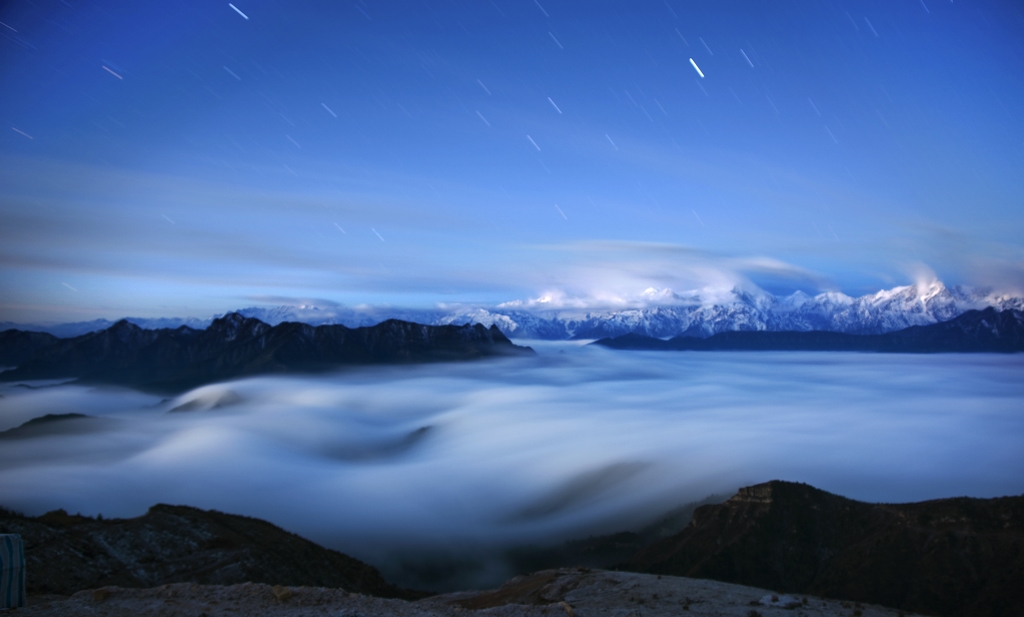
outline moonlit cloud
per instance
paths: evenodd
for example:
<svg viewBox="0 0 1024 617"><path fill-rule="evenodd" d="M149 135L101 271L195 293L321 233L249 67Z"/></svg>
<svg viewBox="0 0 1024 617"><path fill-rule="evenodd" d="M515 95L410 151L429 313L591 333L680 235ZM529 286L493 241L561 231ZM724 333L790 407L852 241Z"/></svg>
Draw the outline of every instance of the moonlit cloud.
<svg viewBox="0 0 1024 617"><path fill-rule="evenodd" d="M93 515L136 517L156 502L181 503L264 518L299 534L377 564L397 583L422 584L401 562L455 552L489 565L472 576L447 583L492 585L508 575L499 556L506 547L620 530L645 523L671 507L773 478L807 482L835 493L870 501L905 501L964 495L984 497L1024 492L1024 457L1019 446L1022 357L1007 355L928 355L757 353L633 353L562 343L538 343L537 359L357 371L315 378L262 378L205 386L167 401L133 392L68 386L33 389L4 385L0 402L0 431L47 413L86 413L110 420L86 432L1 442L0 487L4 505L33 514L56 508Z"/></svg>
<svg viewBox="0 0 1024 617"><path fill-rule="evenodd" d="M699 292L708 300L731 295L733 289L758 291L757 279L772 282L781 279L796 287L813 290L827 290L835 288L824 276L774 258L732 256L689 246L664 243L616 241L587 241L575 243L537 247L541 251L566 257L561 267L552 267L544 271L544 279L535 282L543 291L529 299L504 302L501 306L543 309L603 309L669 305L689 302L676 294Z"/></svg>
<svg viewBox="0 0 1024 617"><path fill-rule="evenodd" d="M414 213L399 205L389 212L376 202L362 207L358 202L337 205L326 195L287 196L271 192L236 192L229 185L87 167L21 164L18 173L10 173L7 202L1 208L6 224L1 232L0 265L43 273L73 273L86 281L73 286L99 303L119 281L143 279L164 284L168 290L199 285L231 298L246 294L266 299L339 286L357 292L344 298L324 298L316 304L363 303L364 298L391 291L483 290L493 304L533 296L559 299L545 305L584 308L639 306L656 300L644 290L751 287L757 277L783 277L793 286L816 289L830 286L823 276L773 258L735 256L691 246L655 242L586 240L563 244L510 246L492 253L491 259L465 262L458 258L464 242L450 244L451 249L426 251L422 239L408 241L409 230L435 230L438 235L471 233L482 221L463 220L451 229L448 217ZM64 180L33 199L34 208L19 208L16 195L30 188L27 176L54 173ZM376 217L402 221L397 247L382 248L379 233L369 224ZM183 204L196 192L218 201L218 209L201 217L178 214ZM351 234L330 233L338 216L364 226L360 232L347 221ZM198 317L237 308L224 300ZM265 238L261 228L271 222L281 232ZM124 309L134 315L153 311L150 307L138 306ZM173 228L164 224L167 210L175 214ZM243 290L260 288L264 293L245 294ZM101 211L92 209L97 202L107 204Z"/></svg>

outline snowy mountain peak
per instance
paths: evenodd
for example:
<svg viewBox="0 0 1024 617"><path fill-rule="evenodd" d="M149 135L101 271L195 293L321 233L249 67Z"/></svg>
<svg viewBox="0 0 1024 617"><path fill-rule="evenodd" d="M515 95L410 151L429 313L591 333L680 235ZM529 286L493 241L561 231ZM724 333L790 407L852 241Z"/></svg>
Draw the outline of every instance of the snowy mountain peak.
<svg viewBox="0 0 1024 617"><path fill-rule="evenodd" d="M524 339L600 338L633 332L664 339L679 335L706 337L723 331L748 330L799 331L823 330L851 333L879 333L947 321L971 309L1024 310L1024 296L962 287L946 287L941 281L927 280L854 298L834 290L812 296L801 291L779 298L762 290L733 287L706 288L679 293L667 288L648 287L640 294L641 302L610 302L607 298L596 303L554 292L532 300L507 302L496 306L443 306L433 309L398 309L391 307L349 307L334 305L299 304L287 306L251 307L218 318L219 327L244 328L244 318L254 318L272 326L288 320L316 325L337 324L353 327L371 326L391 318L433 325L479 323L487 327L496 326L507 336ZM107 328L112 322L102 321L49 327L20 327L28 330L51 331L61 337ZM143 328L189 326L203 327L210 322L193 319L130 320Z"/></svg>
<svg viewBox="0 0 1024 617"><path fill-rule="evenodd" d="M801 291L779 298L760 289L726 288L707 288L681 293L668 289L646 288L641 296L650 304L640 308L577 311L555 310L533 303L507 303L478 316L467 312L447 319L478 319L486 325L494 323L508 335L523 338L593 338L634 332L664 338L678 335L707 336L728 330L784 330L799 331L822 330L855 333L880 333L950 320L968 310L991 306L1000 310L1024 307L1024 298L961 287L948 288L941 281L930 279L854 298L838 291L830 291L811 296Z"/></svg>
<svg viewBox="0 0 1024 617"><path fill-rule="evenodd" d="M949 295L950 293L944 284L940 281L935 280L927 283L915 283L914 287L918 298L922 301L926 302L930 299L940 295Z"/></svg>

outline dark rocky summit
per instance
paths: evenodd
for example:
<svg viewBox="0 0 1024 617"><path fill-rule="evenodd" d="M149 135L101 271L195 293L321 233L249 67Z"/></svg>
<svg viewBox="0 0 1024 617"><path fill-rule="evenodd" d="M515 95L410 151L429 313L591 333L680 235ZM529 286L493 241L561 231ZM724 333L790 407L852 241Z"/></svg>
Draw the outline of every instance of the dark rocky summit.
<svg viewBox="0 0 1024 617"><path fill-rule="evenodd" d="M0 332L0 367L13 367L21 364L43 349L52 345L61 339L46 333L9 329Z"/></svg>
<svg viewBox="0 0 1024 617"><path fill-rule="evenodd" d="M990 499L956 498L905 504L871 504L847 499L803 484L775 481L742 489L725 503L698 507L690 525L677 535L653 544L626 561L622 568L640 572L712 579L772 589L787 593L811 594L877 604L929 614L955 616L1024 616L1024 496Z"/></svg>
<svg viewBox="0 0 1024 617"><path fill-rule="evenodd" d="M1024 352L1024 312L1017 310L1006 310L999 312L993 308L969 311L949 321L923 326L915 326L883 334L860 335L825 331L736 331L724 332L705 338L690 336L679 336L665 340L632 333L617 337L598 340L594 344L616 349L648 350L741 351L849 351L907 353L969 352Z"/></svg>
<svg viewBox="0 0 1024 617"><path fill-rule="evenodd" d="M105 520L66 514L62 509L36 517L25 517L0 508L0 533L20 533L25 543L28 594L33 595L49 594L70 595L78 591L112 585L123 587L149 587L182 582L225 585L253 582L279 585L331 587L375 596L414 599L426 594L399 589L387 583L376 569L351 557L320 546L262 520L183 506L155 505L143 517Z"/></svg>
<svg viewBox="0 0 1024 617"><path fill-rule="evenodd" d="M0 373L0 381L75 378L83 382L122 385L157 391L174 392L216 381L254 375L325 371L341 366L470 360L507 355L533 354L531 349L513 345L495 326L488 329L479 324L459 326L428 326L391 319L374 326L351 329L340 325L311 326L290 321L272 327L260 321L233 313L214 321L205 331L182 326L176 329L146 330L123 320L107 329L68 339L56 339L18 331L0 332L0 358L11 358L18 368Z"/></svg>

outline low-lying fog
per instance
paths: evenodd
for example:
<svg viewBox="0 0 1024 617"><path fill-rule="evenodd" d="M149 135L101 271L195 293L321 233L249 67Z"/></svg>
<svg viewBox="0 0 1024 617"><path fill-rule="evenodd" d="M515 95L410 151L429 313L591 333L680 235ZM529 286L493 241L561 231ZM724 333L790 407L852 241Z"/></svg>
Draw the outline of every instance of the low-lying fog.
<svg viewBox="0 0 1024 617"><path fill-rule="evenodd" d="M169 400L135 392L66 385L32 388L7 384L0 391L0 431L45 414L80 413L104 418L71 420L34 427L34 434L0 436L0 504L32 515L58 508L90 515L132 517L161 501L259 517L374 564L399 584L424 585L409 564L428 566L441 553L470 564L430 583L438 587L493 584L508 574L494 556L510 545L553 541L637 527L672 507L774 478L806 482L838 494L870 501L908 501L960 495L989 496L1024 493L1024 355L898 355L835 353L625 352L549 343L532 359L350 371L330 376L257 378L203 387Z"/></svg>

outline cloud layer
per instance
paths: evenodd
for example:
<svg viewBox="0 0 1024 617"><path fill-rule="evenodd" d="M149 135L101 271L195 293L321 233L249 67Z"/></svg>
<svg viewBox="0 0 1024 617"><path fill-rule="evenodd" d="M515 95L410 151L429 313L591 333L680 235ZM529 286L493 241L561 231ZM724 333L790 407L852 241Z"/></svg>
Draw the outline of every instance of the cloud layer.
<svg viewBox="0 0 1024 617"><path fill-rule="evenodd" d="M505 547L617 530L644 523L670 507L772 478L804 481L837 493L865 500L902 501L961 495L989 496L1024 492L1024 456L1019 447L1023 359L1015 356L907 356L856 354L626 353L542 343L536 360L362 371L317 378L264 378L207 386L165 403L142 394L64 386L36 390L5 386L0 402L0 430L48 413L86 413L114 419L96 431L4 442L0 451L0 492L5 506L35 514L55 508L107 516L137 516L157 502L186 504L265 518L292 531L374 563L399 583L423 584L407 564L446 552L474 558L473 567L440 585L493 584L507 574L498 556Z"/></svg>

